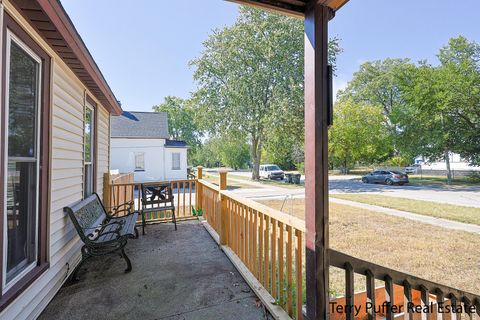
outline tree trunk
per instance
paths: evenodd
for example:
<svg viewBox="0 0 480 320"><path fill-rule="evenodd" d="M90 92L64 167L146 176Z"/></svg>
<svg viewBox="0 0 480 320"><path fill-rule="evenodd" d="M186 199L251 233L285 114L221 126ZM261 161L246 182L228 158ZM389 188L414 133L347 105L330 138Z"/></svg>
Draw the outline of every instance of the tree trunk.
<svg viewBox="0 0 480 320"><path fill-rule="evenodd" d="M449 184L449 186L452 182L452 175L449 156L449 151L447 150L444 151L444 156L446 164L447 174L447 184Z"/></svg>
<svg viewBox="0 0 480 320"><path fill-rule="evenodd" d="M259 169L261 158L261 142L259 138L256 137L252 138L251 156L253 165L252 168L252 180L259 180L260 178L259 173Z"/></svg>

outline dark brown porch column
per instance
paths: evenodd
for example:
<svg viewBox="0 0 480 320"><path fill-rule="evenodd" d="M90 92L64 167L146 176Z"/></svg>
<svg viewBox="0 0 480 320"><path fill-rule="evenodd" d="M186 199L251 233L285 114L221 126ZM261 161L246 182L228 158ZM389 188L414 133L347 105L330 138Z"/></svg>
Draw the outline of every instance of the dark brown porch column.
<svg viewBox="0 0 480 320"><path fill-rule="evenodd" d="M319 4L320 0L311 0L307 6L305 17L305 150L306 197L305 202L306 230L306 279L307 301L307 316L308 320L320 319L324 320L329 318L328 297L329 273L327 251L329 244L328 173L328 143L327 110L328 100L327 93L328 87L327 83L328 77L327 65L328 33L327 26L331 11L328 7Z"/></svg>

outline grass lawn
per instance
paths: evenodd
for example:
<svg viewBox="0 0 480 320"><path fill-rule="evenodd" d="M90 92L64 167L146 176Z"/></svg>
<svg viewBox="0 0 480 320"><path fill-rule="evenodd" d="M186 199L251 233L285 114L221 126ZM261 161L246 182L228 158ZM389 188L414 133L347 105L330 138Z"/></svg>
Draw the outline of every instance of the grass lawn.
<svg viewBox="0 0 480 320"><path fill-rule="evenodd" d="M257 186L245 183L243 183L233 180L229 179L229 175L227 175L227 185L228 189L249 188L258 188ZM220 184L219 183L219 175L207 173L203 173L203 179L207 181L216 185Z"/></svg>
<svg viewBox="0 0 480 320"><path fill-rule="evenodd" d="M359 202L389 208L440 218L472 224L480 225L480 208L469 207L418 200L380 195L368 194L332 194L331 197Z"/></svg>
<svg viewBox="0 0 480 320"><path fill-rule="evenodd" d="M422 175L417 174L415 175L409 175L410 184L419 185L435 185L448 186L447 182L447 178L444 176L434 176ZM452 181L451 187L458 187L472 185L479 185L468 177L455 177Z"/></svg>
<svg viewBox="0 0 480 320"><path fill-rule="evenodd" d="M459 231L450 230L401 218L389 216L363 209L332 203L330 203L330 246L337 250L353 256L439 283L474 293L480 293L480 255L478 254L480 246L480 235ZM344 294L344 271L331 267L331 291L338 296ZM300 218L304 219L304 199L292 199L286 204L283 211L294 215ZM258 201L278 210L282 207L283 200ZM356 290L364 290L365 281L360 275L356 275ZM378 281L377 285L384 284Z"/></svg>

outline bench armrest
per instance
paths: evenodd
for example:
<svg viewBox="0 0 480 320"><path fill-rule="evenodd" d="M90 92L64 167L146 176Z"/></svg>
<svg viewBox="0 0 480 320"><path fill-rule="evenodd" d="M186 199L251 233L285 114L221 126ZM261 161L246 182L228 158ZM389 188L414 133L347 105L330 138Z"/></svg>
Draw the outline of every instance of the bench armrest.
<svg viewBox="0 0 480 320"><path fill-rule="evenodd" d="M111 207L111 210L107 212L107 216L110 218L112 218L119 217L117 216L121 213L127 213L123 215L128 215L133 214L134 210L134 201L130 201L116 206Z"/></svg>

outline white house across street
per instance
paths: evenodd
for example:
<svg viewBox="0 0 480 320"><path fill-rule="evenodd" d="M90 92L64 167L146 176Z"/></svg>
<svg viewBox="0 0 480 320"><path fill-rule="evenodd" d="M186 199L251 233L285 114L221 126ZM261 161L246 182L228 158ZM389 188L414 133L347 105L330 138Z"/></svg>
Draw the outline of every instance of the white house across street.
<svg viewBox="0 0 480 320"><path fill-rule="evenodd" d="M183 141L171 140L168 131L168 120L167 113L163 112L125 112L120 116L111 116L110 170L117 170L121 173L134 172L134 178L135 182L142 182L187 179L187 144Z"/></svg>

